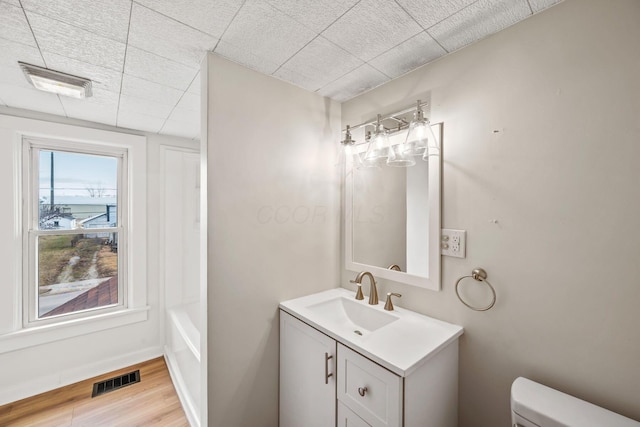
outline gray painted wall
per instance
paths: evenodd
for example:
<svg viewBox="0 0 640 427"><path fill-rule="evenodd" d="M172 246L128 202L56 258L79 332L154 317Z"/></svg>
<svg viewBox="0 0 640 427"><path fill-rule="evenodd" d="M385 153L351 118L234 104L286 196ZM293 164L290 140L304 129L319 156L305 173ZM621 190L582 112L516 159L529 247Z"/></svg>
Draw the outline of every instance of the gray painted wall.
<svg viewBox="0 0 640 427"><path fill-rule="evenodd" d="M518 376L525 376L636 419L640 419L640 342L637 327L640 323L640 191L640 54L640 3L636 0L568 0L515 26L343 104L342 124L358 123L378 112L383 113L409 105L431 90L433 119L444 122L443 203L443 227L468 229L467 259L443 258L443 290L437 293L390 282L382 283L380 293L393 290L403 294L398 305L466 327L460 349L460 427L509 426L509 395L511 382ZM456 280L476 267L484 267L498 293L498 304L487 313L472 312L457 301L453 287ZM355 273L343 271L342 282L347 288Z"/></svg>
<svg viewBox="0 0 640 427"><path fill-rule="evenodd" d="M208 207L208 417L210 426L274 427L278 426L278 385L279 329L278 302L335 287L339 280L339 173L333 166L340 127L340 104L217 57L210 55L205 66L207 103L203 111L207 119L206 128Z"/></svg>

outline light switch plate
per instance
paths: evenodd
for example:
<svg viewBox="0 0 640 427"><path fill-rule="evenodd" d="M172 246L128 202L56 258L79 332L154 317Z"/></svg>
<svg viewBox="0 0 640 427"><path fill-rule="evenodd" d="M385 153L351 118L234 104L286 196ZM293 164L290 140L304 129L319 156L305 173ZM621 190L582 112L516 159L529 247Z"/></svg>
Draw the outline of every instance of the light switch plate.
<svg viewBox="0 0 640 427"><path fill-rule="evenodd" d="M461 258L465 258L466 254L466 230L442 229L441 232L440 246L441 250L441 255L456 257Z"/></svg>

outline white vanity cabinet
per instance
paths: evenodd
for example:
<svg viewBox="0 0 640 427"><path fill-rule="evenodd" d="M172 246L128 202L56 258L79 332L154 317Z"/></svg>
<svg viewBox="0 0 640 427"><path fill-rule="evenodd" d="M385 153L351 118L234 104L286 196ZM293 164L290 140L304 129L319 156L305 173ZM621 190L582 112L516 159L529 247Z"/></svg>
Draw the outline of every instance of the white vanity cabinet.
<svg viewBox="0 0 640 427"><path fill-rule="evenodd" d="M280 320L280 427L326 427L335 425L336 409L336 394L335 367L336 341L281 310Z"/></svg>
<svg viewBox="0 0 640 427"><path fill-rule="evenodd" d="M331 337L281 309L280 314L280 427L453 427L457 426L458 343L456 338L417 364L405 375L401 375L364 355L336 336Z"/></svg>
<svg viewBox="0 0 640 427"><path fill-rule="evenodd" d="M403 391L403 378L374 363L343 345L338 344L337 391L337 397L340 402L350 409L364 421L365 425L377 427L402 427Z"/></svg>

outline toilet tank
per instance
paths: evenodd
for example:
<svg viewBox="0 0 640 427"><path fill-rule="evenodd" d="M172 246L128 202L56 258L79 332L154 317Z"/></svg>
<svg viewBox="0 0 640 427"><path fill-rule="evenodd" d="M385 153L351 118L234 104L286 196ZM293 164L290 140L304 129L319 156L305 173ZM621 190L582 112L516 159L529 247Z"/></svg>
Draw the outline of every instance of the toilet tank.
<svg viewBox="0 0 640 427"><path fill-rule="evenodd" d="M525 378L519 377L513 382L511 390L511 399L512 421L513 426L530 427L640 427L640 423L631 419L532 381Z"/></svg>

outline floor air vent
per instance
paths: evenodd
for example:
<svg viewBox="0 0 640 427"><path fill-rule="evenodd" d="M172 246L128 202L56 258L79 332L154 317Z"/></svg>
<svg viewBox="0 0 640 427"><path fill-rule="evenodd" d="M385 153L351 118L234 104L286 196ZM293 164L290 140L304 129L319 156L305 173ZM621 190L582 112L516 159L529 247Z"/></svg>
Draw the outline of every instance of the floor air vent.
<svg viewBox="0 0 640 427"><path fill-rule="evenodd" d="M92 398L101 395L124 387L135 383L140 382L140 374L139 370L135 370L137 371L132 372L112 378L99 382L95 383L93 386Z"/></svg>

